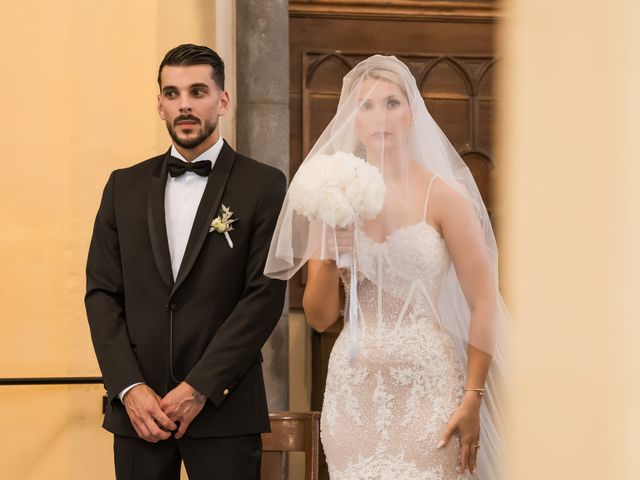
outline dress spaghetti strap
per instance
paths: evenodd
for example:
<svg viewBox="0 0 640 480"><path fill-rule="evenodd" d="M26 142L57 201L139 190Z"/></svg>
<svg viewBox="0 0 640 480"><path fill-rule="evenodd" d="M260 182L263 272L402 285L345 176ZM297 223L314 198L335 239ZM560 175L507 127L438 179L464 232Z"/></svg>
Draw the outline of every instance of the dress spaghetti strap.
<svg viewBox="0 0 640 480"><path fill-rule="evenodd" d="M427 192L425 202L422 220L426 222L427 211L429 202L430 194L432 187L433 184L437 177L436 175L433 175L429 183Z"/></svg>

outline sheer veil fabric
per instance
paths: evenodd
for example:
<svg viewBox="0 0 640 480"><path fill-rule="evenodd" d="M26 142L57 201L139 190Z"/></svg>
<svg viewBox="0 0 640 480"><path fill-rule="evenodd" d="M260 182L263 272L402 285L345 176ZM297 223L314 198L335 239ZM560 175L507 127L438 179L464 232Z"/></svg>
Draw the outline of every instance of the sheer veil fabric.
<svg viewBox="0 0 640 480"><path fill-rule="evenodd" d="M349 273L351 287L346 318L352 347L351 354L357 358L359 339L363 336L360 304L364 301L353 286L364 277L375 283L381 291L394 291L395 285L415 260L408 256L396 255L384 258L390 272L397 273L373 278L365 263L363 241L381 244L420 224L438 230L427 214L428 190L434 176L463 198L473 213L466 236L481 246L492 273L485 280L495 296L494 314L488 321L474 322L464 291L465 279L458 278L454 262L448 262L441 284L434 288L424 288L414 282L407 293L427 305L451 338L461 365L466 366L469 344L494 356L481 409L481 447L478 453L478 470L484 479L502 479L504 437L506 430L504 402L509 377L507 351L509 317L498 289L498 258L496 242L488 214L470 170L428 112L415 80L408 67L395 57L376 55L361 62L345 76L336 114L309 153L291 184L276 227L264 273L272 278L289 279L310 259L333 259ZM353 248L347 252L341 251L333 233L335 228L353 231Z"/></svg>

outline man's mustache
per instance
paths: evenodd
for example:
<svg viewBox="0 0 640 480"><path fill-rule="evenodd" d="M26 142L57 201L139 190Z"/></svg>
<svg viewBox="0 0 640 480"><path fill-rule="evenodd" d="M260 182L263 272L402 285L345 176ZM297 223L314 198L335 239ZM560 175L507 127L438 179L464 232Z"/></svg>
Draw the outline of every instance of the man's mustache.
<svg viewBox="0 0 640 480"><path fill-rule="evenodd" d="M174 126L178 124L181 121L193 121L199 124L200 120L196 117L192 115L179 115L174 121Z"/></svg>

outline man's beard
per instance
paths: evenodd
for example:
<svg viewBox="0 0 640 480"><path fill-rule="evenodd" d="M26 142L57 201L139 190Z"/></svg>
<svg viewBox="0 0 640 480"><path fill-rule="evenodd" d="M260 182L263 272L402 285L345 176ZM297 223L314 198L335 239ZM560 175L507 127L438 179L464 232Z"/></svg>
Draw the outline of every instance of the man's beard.
<svg viewBox="0 0 640 480"><path fill-rule="evenodd" d="M188 139L183 139L179 138L173 126L168 122L166 122L168 131L174 143L179 146L186 149L191 149L195 148L205 141L214 131L218 124L208 120L205 120L203 128L201 128L200 132L196 137Z"/></svg>

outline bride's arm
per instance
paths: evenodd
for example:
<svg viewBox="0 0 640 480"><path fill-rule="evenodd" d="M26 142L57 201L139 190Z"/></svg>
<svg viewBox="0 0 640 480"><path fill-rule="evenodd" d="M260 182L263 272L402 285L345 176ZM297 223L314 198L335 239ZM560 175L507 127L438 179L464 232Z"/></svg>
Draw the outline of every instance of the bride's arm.
<svg viewBox="0 0 640 480"><path fill-rule="evenodd" d="M307 265L308 269L307 276L307 282L304 293L303 300L303 306L309 325L317 331L322 332L332 325L339 318L341 302L339 292L339 271L334 261L330 260L309 260Z"/></svg>
<svg viewBox="0 0 640 480"><path fill-rule="evenodd" d="M485 246L484 233L471 204L465 197L443 182L437 182L438 188L434 188L433 219L440 227L471 313L469 332L467 372L465 389L483 389L490 369L492 358L488 351L492 350L493 324L497 298L496 284ZM461 468L473 471L476 465L476 444L479 438L480 423L479 416L481 397L476 391L465 391L462 403L454 414L444 435L443 440L448 441L452 433L457 430L460 436L462 450Z"/></svg>
<svg viewBox="0 0 640 480"><path fill-rule="evenodd" d="M471 204L466 198L444 182L438 182L434 185L433 220L440 227L471 314L469 328L469 356L466 388L484 388L491 362L491 355L487 353L493 349L494 317L497 305L497 288L490 260L487 254L484 233Z"/></svg>

